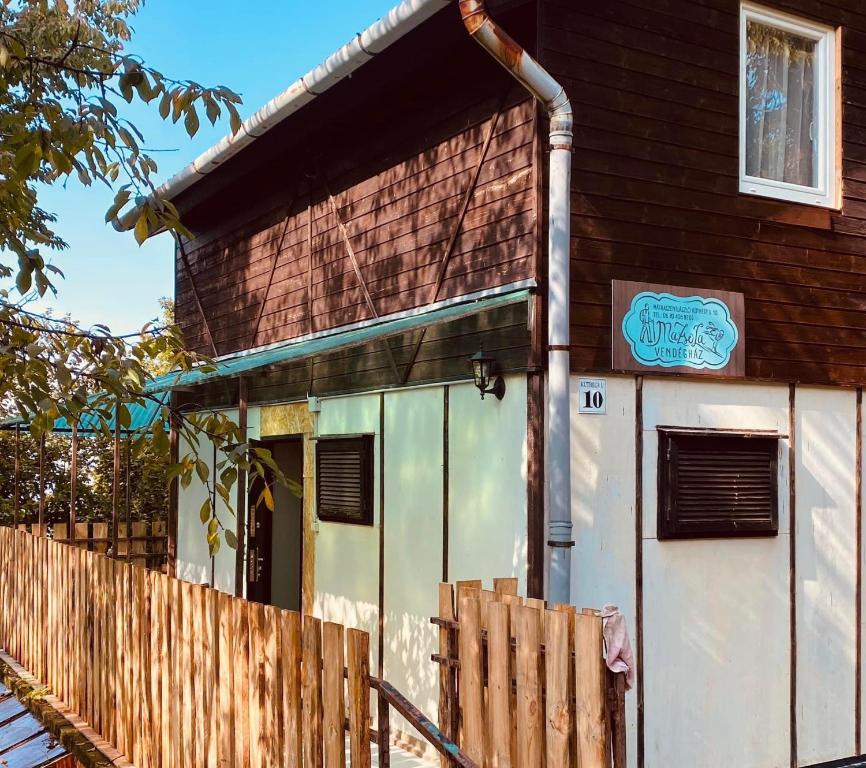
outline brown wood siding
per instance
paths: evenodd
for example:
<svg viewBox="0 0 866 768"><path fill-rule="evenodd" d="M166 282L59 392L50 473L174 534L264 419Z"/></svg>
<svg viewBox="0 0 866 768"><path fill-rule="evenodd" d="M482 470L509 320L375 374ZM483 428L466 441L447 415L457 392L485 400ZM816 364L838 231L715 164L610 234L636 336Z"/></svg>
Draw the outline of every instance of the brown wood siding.
<svg viewBox="0 0 866 768"><path fill-rule="evenodd" d="M843 207L841 213L738 194L738 2L734 0L623 0L614 4L573 4L560 0L543 0L540 30L543 62L564 85L575 107L575 151L572 188L572 367L574 371L611 369L611 280L618 279L727 290L745 293L747 377L818 383L863 383L866 377L866 87L866 8L853 0L780 0L766 5L842 27Z"/></svg>
<svg viewBox="0 0 866 768"><path fill-rule="evenodd" d="M425 305L432 300L443 254L454 229L495 113L498 119L436 299L444 299L533 277L536 252L536 193L534 183L534 108L524 91L464 34L455 8L439 15L300 112L267 135L179 200L187 223L197 236L184 247L218 353L226 354ZM177 316L190 347L207 352L210 347L188 274L178 258L176 286ZM372 303L370 307L349 254L328 194L332 195ZM516 14L534 40L531 9ZM430 60L430 50L447 54Z"/></svg>

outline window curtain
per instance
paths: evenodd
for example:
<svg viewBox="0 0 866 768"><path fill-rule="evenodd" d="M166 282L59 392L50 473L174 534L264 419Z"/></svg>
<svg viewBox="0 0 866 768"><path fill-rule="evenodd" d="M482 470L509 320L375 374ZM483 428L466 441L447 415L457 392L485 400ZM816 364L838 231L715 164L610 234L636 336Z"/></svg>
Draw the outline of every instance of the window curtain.
<svg viewBox="0 0 866 768"><path fill-rule="evenodd" d="M747 175L811 187L815 187L814 114L816 42L811 40L749 21L747 25L748 39L746 70L747 87L746 122L746 171Z"/></svg>

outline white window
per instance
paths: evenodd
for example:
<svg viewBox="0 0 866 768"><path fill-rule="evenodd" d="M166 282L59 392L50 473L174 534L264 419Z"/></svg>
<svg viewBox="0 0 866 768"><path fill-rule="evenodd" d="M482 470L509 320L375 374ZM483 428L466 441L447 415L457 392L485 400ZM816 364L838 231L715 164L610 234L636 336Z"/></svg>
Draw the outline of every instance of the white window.
<svg viewBox="0 0 866 768"><path fill-rule="evenodd" d="M744 3L741 8L740 31L740 192L826 207L838 207L836 112L836 32L833 28L797 18L759 6Z"/></svg>

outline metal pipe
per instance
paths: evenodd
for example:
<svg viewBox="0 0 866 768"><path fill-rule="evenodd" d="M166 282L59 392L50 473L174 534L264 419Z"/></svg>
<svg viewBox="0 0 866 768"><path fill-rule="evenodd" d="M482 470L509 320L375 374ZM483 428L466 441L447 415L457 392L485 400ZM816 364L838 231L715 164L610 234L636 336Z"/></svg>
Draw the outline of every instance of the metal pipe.
<svg viewBox="0 0 866 768"><path fill-rule="evenodd" d="M573 115L571 105L563 87L534 59L495 23L487 12L484 0L460 0L459 4L462 20L469 34L519 81L544 107L550 120L549 136L550 152L549 185L548 262L548 544L550 551L547 591L549 600L554 603L570 603L572 530L570 462L570 363L569 359L570 195Z"/></svg>
<svg viewBox="0 0 866 768"><path fill-rule="evenodd" d="M72 423L71 444L70 483L69 531L68 536L70 542L75 542L75 529L77 521L77 492L78 470L78 450L79 446L78 427L77 419Z"/></svg>
<svg viewBox="0 0 866 768"><path fill-rule="evenodd" d="M124 444L124 492L125 498L124 500L125 510L126 558L128 562L131 557L131 540L132 536L131 521L131 493L130 484L131 474L130 474L131 450L128 432Z"/></svg>
<svg viewBox="0 0 866 768"><path fill-rule="evenodd" d="M111 535L111 558L118 559L118 533L119 511L119 492L121 464L120 447L120 402L118 401L115 407L113 443L113 467L112 490L112 512Z"/></svg>
<svg viewBox="0 0 866 768"><path fill-rule="evenodd" d="M19 487L20 465L20 425L16 425L15 430L15 460L14 465L13 504L13 527L17 529L19 514Z"/></svg>
<svg viewBox="0 0 866 768"><path fill-rule="evenodd" d="M38 511L38 523L40 530L40 535L44 535L42 528L45 522L45 463L45 437L43 433L39 440L38 456L39 472L39 488Z"/></svg>

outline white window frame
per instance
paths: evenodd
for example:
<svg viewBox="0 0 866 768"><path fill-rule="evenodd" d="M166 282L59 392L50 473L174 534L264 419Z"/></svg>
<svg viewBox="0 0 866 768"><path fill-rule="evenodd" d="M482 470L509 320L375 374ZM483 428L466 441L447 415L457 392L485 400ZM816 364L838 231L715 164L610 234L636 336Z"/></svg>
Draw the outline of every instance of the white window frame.
<svg viewBox="0 0 866 768"><path fill-rule="evenodd" d="M739 116L739 192L828 208L840 208L838 168L837 104L837 30L833 27L806 20L751 3L743 2L740 13ZM818 138L816 188L746 175L746 112L747 94L746 77L747 55L747 21L752 21L816 41L815 78L815 101L816 117L813 128Z"/></svg>

